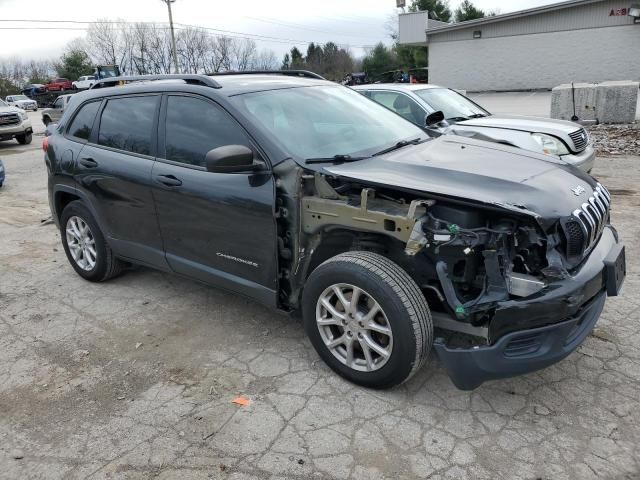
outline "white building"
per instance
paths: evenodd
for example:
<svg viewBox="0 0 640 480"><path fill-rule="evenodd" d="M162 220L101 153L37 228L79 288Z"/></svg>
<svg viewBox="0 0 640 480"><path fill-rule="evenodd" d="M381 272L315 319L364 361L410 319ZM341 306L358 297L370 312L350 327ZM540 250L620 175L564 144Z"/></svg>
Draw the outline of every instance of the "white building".
<svg viewBox="0 0 640 480"><path fill-rule="evenodd" d="M640 9L640 0L572 0L541 7L464 22L447 24L428 19L428 12L407 13L399 15L399 40L400 44L429 46L429 82L472 91L548 89L561 84L573 82L595 83L613 80L640 80L640 19L629 16Z"/></svg>

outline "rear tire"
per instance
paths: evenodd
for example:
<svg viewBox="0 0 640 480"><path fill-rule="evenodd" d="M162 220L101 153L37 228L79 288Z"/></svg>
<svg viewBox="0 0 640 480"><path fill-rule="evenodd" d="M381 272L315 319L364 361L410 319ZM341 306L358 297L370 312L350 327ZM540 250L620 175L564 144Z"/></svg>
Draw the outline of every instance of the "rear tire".
<svg viewBox="0 0 640 480"><path fill-rule="evenodd" d="M371 252L348 252L329 259L313 271L307 281L303 294L302 306L305 329L315 349L328 366L341 376L357 384L367 387L381 389L393 387L406 381L414 375L426 360L433 343L433 324L426 299L413 279L399 266L385 257ZM353 303L354 295L358 299Z"/></svg>
<svg viewBox="0 0 640 480"><path fill-rule="evenodd" d="M115 257L96 221L89 211L81 201L73 201L66 206L62 212L60 224L62 241L65 252L70 263L76 272L85 279L94 282L102 282L113 278L121 273L124 267L124 263Z"/></svg>
<svg viewBox="0 0 640 480"><path fill-rule="evenodd" d="M19 135L15 137L19 144L24 145L26 145L32 143L32 133L28 133L28 134Z"/></svg>

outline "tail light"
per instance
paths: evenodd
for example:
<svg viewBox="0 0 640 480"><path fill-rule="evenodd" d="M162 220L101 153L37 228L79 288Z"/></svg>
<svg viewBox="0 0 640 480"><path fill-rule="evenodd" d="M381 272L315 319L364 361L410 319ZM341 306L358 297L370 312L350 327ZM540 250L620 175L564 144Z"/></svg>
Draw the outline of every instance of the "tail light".
<svg viewBox="0 0 640 480"><path fill-rule="evenodd" d="M48 150L49 143L49 139L48 137L44 137L42 144L42 148L44 152L47 152Z"/></svg>

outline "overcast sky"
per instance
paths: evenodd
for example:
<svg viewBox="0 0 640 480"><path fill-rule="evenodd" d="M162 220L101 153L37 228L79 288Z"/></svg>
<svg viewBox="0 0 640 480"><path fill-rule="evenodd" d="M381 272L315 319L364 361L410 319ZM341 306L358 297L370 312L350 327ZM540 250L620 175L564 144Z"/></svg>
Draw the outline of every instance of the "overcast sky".
<svg viewBox="0 0 640 480"><path fill-rule="evenodd" d="M269 39L256 38L259 48L272 49L280 56L296 41L301 49L306 49L306 42L313 41L323 43L331 40L351 48L354 54L362 55L365 47L381 41L388 42L388 33L385 25L397 11L394 0L319 0L312 2L305 0L178 0L173 4L174 22L273 37ZM161 0L110 0L106 1L84 0L78 2L62 3L49 0L0 0L0 58L20 57L27 58L50 58L59 55L68 41L83 35L83 30L8 30L9 27L61 27L84 28L77 24L8 22L4 20L60 20L91 21L99 18L122 19L129 21L167 21L167 8ZM551 3L555 0L511 0L507 3L501 0L475 0L473 4L482 9L497 9L502 13ZM455 8L461 0L450 0L450 7Z"/></svg>

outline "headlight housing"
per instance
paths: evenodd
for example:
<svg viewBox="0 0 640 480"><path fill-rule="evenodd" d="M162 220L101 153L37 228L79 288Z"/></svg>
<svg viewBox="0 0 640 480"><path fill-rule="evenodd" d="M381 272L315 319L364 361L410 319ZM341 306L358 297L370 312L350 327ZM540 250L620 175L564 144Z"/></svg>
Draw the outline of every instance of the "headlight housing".
<svg viewBox="0 0 640 480"><path fill-rule="evenodd" d="M26 111L22 110L20 113L20 117L21 115L22 120L26 120L28 119L28 115L27 115Z"/></svg>
<svg viewBox="0 0 640 480"><path fill-rule="evenodd" d="M570 153L566 146L562 141L555 137L542 133L532 133L532 137L540 147L543 153L547 155L552 155L557 156L566 155Z"/></svg>

